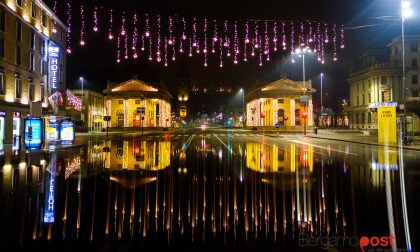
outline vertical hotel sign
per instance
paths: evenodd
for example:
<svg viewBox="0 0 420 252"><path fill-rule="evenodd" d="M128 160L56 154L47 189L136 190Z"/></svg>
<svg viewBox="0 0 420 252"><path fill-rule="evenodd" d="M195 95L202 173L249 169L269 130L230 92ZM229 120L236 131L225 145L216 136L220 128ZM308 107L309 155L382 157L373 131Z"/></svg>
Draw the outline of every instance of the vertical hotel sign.
<svg viewBox="0 0 420 252"><path fill-rule="evenodd" d="M57 89L59 84L60 69L59 64L59 51L60 51L59 47L52 45L50 45L48 50L49 54L49 58L50 64L49 63L50 81L50 89Z"/></svg>
<svg viewBox="0 0 420 252"><path fill-rule="evenodd" d="M377 107L378 127L378 143L397 143L397 125L396 110L397 102L384 102L382 103L374 103L369 106L372 107Z"/></svg>

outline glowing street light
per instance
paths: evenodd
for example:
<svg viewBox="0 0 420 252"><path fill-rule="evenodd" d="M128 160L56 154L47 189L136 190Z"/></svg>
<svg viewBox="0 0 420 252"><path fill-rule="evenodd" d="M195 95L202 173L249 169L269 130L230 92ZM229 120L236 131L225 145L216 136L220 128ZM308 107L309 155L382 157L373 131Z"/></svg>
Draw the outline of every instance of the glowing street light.
<svg viewBox="0 0 420 252"><path fill-rule="evenodd" d="M244 97L245 95L243 87L242 89L241 87L240 91L242 94L242 106L243 112L242 110L243 118L243 126L247 125L246 124L245 121L246 123L245 107L245 101Z"/></svg>
<svg viewBox="0 0 420 252"><path fill-rule="evenodd" d="M306 90L305 71L305 55L313 52L312 51L309 47L305 47L303 48L296 48L293 53L293 54L297 54L300 57L302 57L302 63L303 77L304 91L304 95L302 96L306 97ZM304 110L303 114L305 115L305 114L307 115L306 109L307 107L307 102L305 99L304 104ZM304 124L304 135L306 135L306 118L303 118ZM292 63L294 63L293 57L292 59Z"/></svg>

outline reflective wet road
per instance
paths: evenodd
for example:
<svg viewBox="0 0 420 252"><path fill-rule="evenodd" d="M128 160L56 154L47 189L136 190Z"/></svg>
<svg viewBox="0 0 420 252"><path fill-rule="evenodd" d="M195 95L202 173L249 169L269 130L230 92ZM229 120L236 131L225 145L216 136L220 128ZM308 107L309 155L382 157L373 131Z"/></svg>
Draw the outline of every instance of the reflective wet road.
<svg viewBox="0 0 420 252"><path fill-rule="evenodd" d="M3 147L0 153L0 239L12 249L32 250L36 248L69 251L82 248L105 251L173 248L209 250L237 250L307 251L327 249L331 251L360 251L360 245L365 249L419 249L419 218L415 214L419 212L420 198L416 195L420 188L420 152L405 150L403 156L398 149L308 138L298 135L271 136L240 130L206 129L156 133L145 135L127 134L106 139L98 137L85 137L86 143L70 148L28 153Z"/></svg>

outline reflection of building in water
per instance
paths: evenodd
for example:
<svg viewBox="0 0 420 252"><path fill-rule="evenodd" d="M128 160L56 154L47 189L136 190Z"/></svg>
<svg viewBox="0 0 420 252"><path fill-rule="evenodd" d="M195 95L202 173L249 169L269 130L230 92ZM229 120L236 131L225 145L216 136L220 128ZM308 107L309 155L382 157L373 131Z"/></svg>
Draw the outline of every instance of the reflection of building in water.
<svg viewBox="0 0 420 252"><path fill-rule="evenodd" d="M166 142L141 141L134 139L120 142L106 141L102 145L111 147L109 152L104 153L106 167L113 170L94 177L85 177L77 184L79 171L89 168L97 158L86 158L95 152L93 147L73 155L57 155L57 161L65 165L65 171L56 177L55 223L48 225L36 219L44 206L44 188L47 184L47 169L49 158L44 161L26 156L12 164L3 167L0 203L4 207L0 209L0 222L13 228L6 234L0 228L0 238L17 237L24 241L32 239L42 241L46 239L70 242L77 240L103 241L107 239L127 239L160 242L164 239L172 240L183 235L188 239L212 241L221 238L269 241L284 239L288 242L296 242L302 232L314 237L345 235L358 235L357 230L366 229L372 222L364 223L366 218L374 218L376 233L379 225L388 225L382 213L392 212L381 199L388 198L388 188L372 186L372 173L385 171L370 169L365 160L371 160L371 150L360 156L344 155L345 162L334 160L327 150L314 158L312 146L292 144L279 147L262 144L241 145L234 149L235 155L226 149L221 148L214 151L186 152L188 144L173 157L180 163L169 169L162 168L175 164L170 164L170 145ZM16 198L18 192L30 206L23 208ZM402 208L391 201L396 213L393 218L398 226L398 211ZM394 182L394 172L389 171L388 182ZM157 173L141 170L143 166L151 170L164 169ZM34 184L31 188L27 186L30 176ZM64 179L71 170L76 170L68 179ZM32 176L29 167L33 164L40 168L32 168ZM393 197L397 202L399 193L394 193ZM254 160L248 160L248 155L255 155ZM79 156L82 169L77 169ZM140 170L133 170L137 162ZM122 170L114 170L119 163ZM390 151L388 160L394 160ZM387 187L394 191L398 187ZM376 211L368 211L370 207ZM378 154L378 164L381 159Z"/></svg>
<svg viewBox="0 0 420 252"><path fill-rule="evenodd" d="M297 167L309 168L311 173L313 169L313 153L312 146L305 146L299 147L298 152L296 152L296 145L292 144L288 147L280 147L257 142L246 143L246 166L251 170L264 173L275 172L295 172Z"/></svg>
<svg viewBox="0 0 420 252"><path fill-rule="evenodd" d="M123 169L134 170L138 169L151 170L161 170L166 168L170 165L171 151L171 143L168 141L143 141L139 139L134 139L132 140L127 140L115 142L111 141L107 144L111 145L110 152L106 153L105 164L105 168L112 169Z"/></svg>

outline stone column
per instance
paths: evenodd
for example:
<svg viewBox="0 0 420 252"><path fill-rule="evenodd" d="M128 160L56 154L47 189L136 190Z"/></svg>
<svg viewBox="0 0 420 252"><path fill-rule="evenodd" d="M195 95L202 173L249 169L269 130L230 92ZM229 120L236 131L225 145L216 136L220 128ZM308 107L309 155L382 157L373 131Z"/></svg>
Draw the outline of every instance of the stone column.
<svg viewBox="0 0 420 252"><path fill-rule="evenodd" d="M5 117L4 129L5 133L3 143L6 144L12 144L13 142L13 111L7 109Z"/></svg>
<svg viewBox="0 0 420 252"><path fill-rule="evenodd" d="M289 118L290 122L290 126L295 126L295 99L290 99L290 116Z"/></svg>

